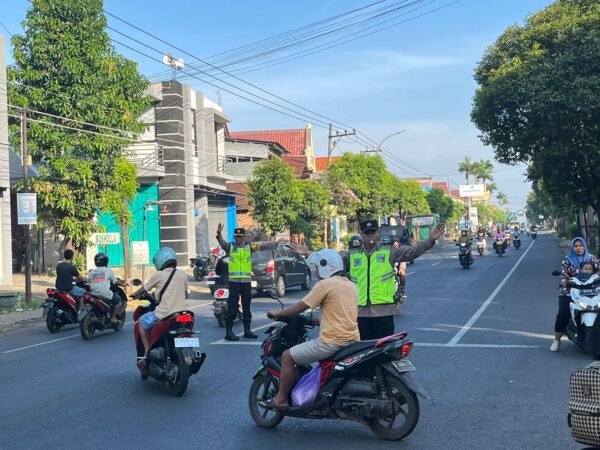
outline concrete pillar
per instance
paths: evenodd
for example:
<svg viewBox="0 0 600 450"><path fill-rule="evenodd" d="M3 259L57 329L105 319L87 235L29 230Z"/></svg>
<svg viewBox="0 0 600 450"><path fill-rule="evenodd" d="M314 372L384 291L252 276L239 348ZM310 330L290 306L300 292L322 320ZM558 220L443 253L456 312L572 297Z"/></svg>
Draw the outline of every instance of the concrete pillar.
<svg viewBox="0 0 600 450"><path fill-rule="evenodd" d="M0 193L3 197L0 197L0 284L12 284L12 233L11 218L9 152L11 151L8 146L8 127L7 104L7 90L5 40L4 35L0 35Z"/></svg>

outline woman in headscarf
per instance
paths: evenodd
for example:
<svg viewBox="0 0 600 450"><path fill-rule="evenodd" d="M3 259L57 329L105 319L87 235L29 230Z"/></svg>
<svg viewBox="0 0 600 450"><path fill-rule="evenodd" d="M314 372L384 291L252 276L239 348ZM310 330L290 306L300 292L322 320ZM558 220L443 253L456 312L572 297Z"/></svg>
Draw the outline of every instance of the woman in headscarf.
<svg viewBox="0 0 600 450"><path fill-rule="evenodd" d="M567 281L571 278L577 276L581 268L582 263L587 262L592 262L596 271L598 268L598 260L592 255L588 253L587 244L584 238L580 237L576 237L571 241L570 251L563 260L562 265L561 282L559 298L559 308L555 323L555 337L550 347L550 351L557 352L560 346L560 340L564 333L570 318L570 309L569 305L571 301L570 293L567 287Z"/></svg>

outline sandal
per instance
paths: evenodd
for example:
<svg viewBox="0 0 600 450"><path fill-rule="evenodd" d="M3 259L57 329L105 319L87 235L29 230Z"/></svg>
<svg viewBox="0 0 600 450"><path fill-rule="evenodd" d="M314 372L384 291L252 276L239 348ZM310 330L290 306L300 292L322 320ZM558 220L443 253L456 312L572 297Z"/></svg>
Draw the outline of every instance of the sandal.
<svg viewBox="0 0 600 450"><path fill-rule="evenodd" d="M286 406L280 407L275 405L274 400L275 399L267 399L269 400L260 401L259 404L262 407L270 410L282 412L290 409L290 406Z"/></svg>

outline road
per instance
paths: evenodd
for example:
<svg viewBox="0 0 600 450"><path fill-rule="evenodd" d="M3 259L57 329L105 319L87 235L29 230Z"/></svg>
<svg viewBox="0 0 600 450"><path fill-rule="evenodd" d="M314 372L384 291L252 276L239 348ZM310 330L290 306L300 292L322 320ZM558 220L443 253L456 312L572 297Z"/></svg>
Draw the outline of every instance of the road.
<svg viewBox="0 0 600 450"><path fill-rule="evenodd" d="M28 323L0 338L0 449L187 448L236 449L272 448L281 445L293 449L317 448L362 449L573 449L582 448L571 440L567 424L569 376L576 368L587 365L591 359L566 341L558 354L549 352L557 304L556 279L549 275L563 257L557 241L551 234L541 234L535 242L524 236L521 250L510 249L502 259L494 255L478 257L470 270L461 269L452 246L447 245L443 251L427 253L408 268L408 298L396 320L397 331L407 330L416 343L410 358L417 368L416 376L429 393L431 400L421 400L421 418L415 431L401 443L379 441L364 425L339 421L310 421L286 418L274 431L256 427L248 414L247 395L253 373L259 366L260 343L244 340L234 344L222 342L223 330L216 325L207 295L197 295L189 303L197 315L196 325L207 360L200 372L192 378L187 393L181 398L174 397L160 384L152 380L141 382L135 366L132 324L127 324L121 332L99 333L92 341L83 341L73 326L50 336L43 322ZM269 323L265 313L274 306L271 299L254 299L254 328L263 331ZM292 288L285 300L289 305L302 297L303 292Z"/></svg>

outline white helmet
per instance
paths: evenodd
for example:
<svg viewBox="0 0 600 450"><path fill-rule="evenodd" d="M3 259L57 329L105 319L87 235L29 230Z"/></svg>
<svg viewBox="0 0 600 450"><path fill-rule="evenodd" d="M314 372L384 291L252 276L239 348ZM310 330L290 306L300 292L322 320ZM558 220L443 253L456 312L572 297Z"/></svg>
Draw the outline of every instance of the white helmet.
<svg viewBox="0 0 600 450"><path fill-rule="evenodd" d="M329 249L322 250L312 253L307 260L307 263L309 267L317 272L320 278L325 279L330 277L336 273L344 270L344 267L342 258L335 250Z"/></svg>

